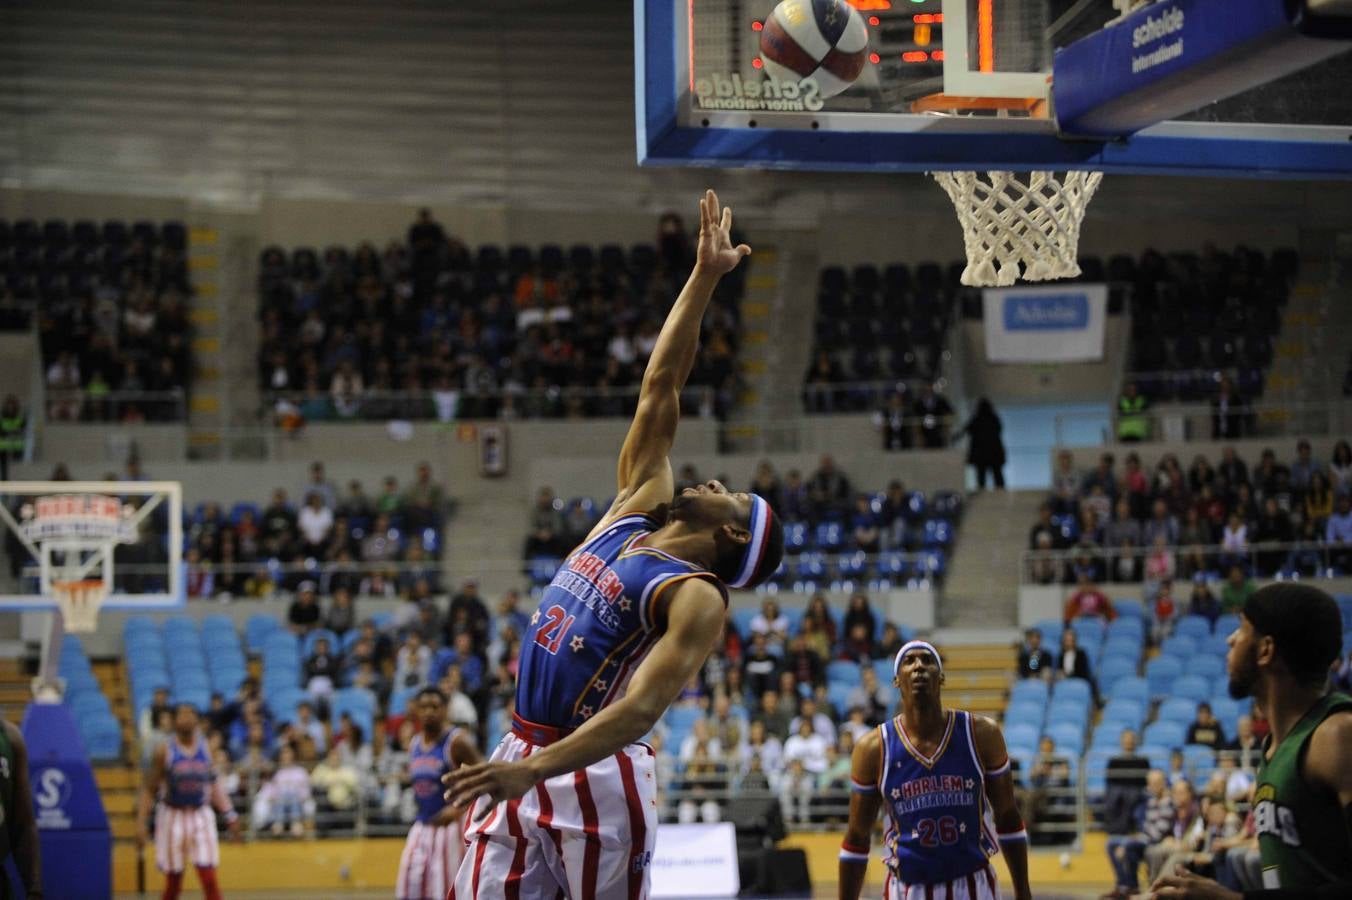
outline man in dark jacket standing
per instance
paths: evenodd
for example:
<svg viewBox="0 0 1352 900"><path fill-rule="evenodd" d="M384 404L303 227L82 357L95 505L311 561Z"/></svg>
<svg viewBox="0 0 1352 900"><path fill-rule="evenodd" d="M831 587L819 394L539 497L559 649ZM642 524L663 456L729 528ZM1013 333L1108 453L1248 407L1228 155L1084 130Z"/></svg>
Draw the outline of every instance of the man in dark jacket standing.
<svg viewBox="0 0 1352 900"><path fill-rule="evenodd" d="M1006 460L1006 455L1001 435L1002 423L989 400L983 397L978 402L975 413L956 435L955 439L966 433L969 440L967 462L976 469L978 490L984 490L988 473L993 475L994 486L998 491L1005 488L1003 469Z"/></svg>

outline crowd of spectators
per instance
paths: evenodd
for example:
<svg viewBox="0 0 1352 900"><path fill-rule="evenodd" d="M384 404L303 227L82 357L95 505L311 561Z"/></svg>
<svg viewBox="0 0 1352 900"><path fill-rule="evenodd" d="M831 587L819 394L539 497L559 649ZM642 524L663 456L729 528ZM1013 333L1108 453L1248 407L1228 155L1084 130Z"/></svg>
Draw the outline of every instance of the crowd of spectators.
<svg viewBox="0 0 1352 900"><path fill-rule="evenodd" d="M1272 576L1285 572L1307 576L1352 567L1352 447L1339 440L1328 459L1315 458L1309 441L1300 440L1294 460L1282 461L1272 449L1265 449L1253 468L1228 446L1216 462L1198 453L1185 472L1175 454L1165 453L1150 471L1135 451L1128 453L1120 470L1112 453L1105 453L1091 471L1080 472L1068 450L1059 455L1053 477L1053 488L1029 534L1029 578L1036 583L1142 582L1150 599L1176 582L1204 578L1214 581L1238 566L1242 575Z"/></svg>
<svg viewBox="0 0 1352 900"><path fill-rule="evenodd" d="M192 377L191 332L187 301L192 293L186 257L187 233L181 223L105 222L101 227L90 221L22 221L0 222L0 268L5 274L0 293L12 302L40 299L35 310L47 393L47 414L49 419L131 422L181 419ZM173 396L157 396L158 392L178 392Z"/></svg>
<svg viewBox="0 0 1352 900"><path fill-rule="evenodd" d="M261 255L259 281L261 336L258 375L279 423L292 429L307 421L342 419L570 418L631 415L643 370L665 317L693 265L695 246L681 218L670 212L661 218L654 244L637 244L627 253L619 246L574 246L566 256L561 247L480 247L476 254L422 210L404 242L391 241L382 252L368 242L351 251L337 246L325 250L266 248ZM739 306L746 270L740 267L720 282L703 323L700 347L683 401L686 414L723 417L737 394L736 356L741 332Z"/></svg>

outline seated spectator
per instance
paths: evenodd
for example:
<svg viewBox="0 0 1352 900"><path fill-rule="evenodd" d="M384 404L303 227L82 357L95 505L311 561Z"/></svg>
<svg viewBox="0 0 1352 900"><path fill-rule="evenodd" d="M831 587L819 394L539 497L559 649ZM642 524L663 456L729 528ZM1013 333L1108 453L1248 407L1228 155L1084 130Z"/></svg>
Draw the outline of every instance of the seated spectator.
<svg viewBox="0 0 1352 900"><path fill-rule="evenodd" d="M797 727L784 744L784 759L786 764L791 766L795 761L800 762L805 770L815 776L825 770L827 766L826 754L828 745L833 742L816 730L811 719L799 717Z"/></svg>
<svg viewBox="0 0 1352 900"><path fill-rule="evenodd" d="M912 407L912 415L916 421L919 431L919 446L934 449L945 447L952 423L953 409L950 403L941 395L935 392L933 385L924 382Z"/></svg>
<svg viewBox="0 0 1352 900"><path fill-rule="evenodd" d="M1030 562L1030 578L1033 583L1047 585L1055 583L1058 579L1060 566L1053 547L1053 537L1046 532L1036 535L1036 543L1032 548L1037 552Z"/></svg>
<svg viewBox="0 0 1352 900"><path fill-rule="evenodd" d="M1156 644L1160 643L1171 634L1179 614L1179 605L1173 594L1173 581L1165 580L1160 585L1151 602L1153 617L1152 637Z"/></svg>
<svg viewBox="0 0 1352 900"><path fill-rule="evenodd" d="M808 769L803 758L795 757L786 761L786 769L781 778L780 789L780 801L786 823L807 824L811 817L811 805L816 783L816 775ZM823 771L825 768L825 759L823 755Z"/></svg>
<svg viewBox="0 0 1352 900"><path fill-rule="evenodd" d="M704 718L699 718L694 721L691 732L684 737L679 748L678 759L683 763L689 764L694 758L697 748L704 748L711 758L718 758L722 756L723 750L717 738L712 734L708 720Z"/></svg>
<svg viewBox="0 0 1352 900"><path fill-rule="evenodd" d="M374 507L364 491L362 484L359 480L354 479L349 482L348 491L336 505L335 514L340 517L350 520L369 520L373 514Z"/></svg>
<svg viewBox="0 0 1352 900"><path fill-rule="evenodd" d="M1168 768L1166 775L1172 788L1177 783L1187 781L1188 777L1185 764L1185 758L1180 748L1175 748L1170 752Z"/></svg>
<svg viewBox="0 0 1352 900"><path fill-rule="evenodd" d="M754 697L761 697L768 691L776 690L779 680L780 662L770 653L766 633L752 633L751 647L742 664L743 678L748 692Z"/></svg>
<svg viewBox="0 0 1352 900"><path fill-rule="evenodd" d="M310 774L311 785L313 789L323 792L324 801L330 809L344 811L353 809L356 803L359 781L357 772L351 767L343 763L339 751L336 747L330 749L321 762Z"/></svg>
<svg viewBox="0 0 1352 900"><path fill-rule="evenodd" d="M1195 721L1188 728L1186 743L1204 745L1216 750L1220 748L1224 742L1224 736L1219 723L1213 714L1210 704L1206 702L1200 702L1197 707L1197 713Z"/></svg>
<svg viewBox="0 0 1352 900"><path fill-rule="evenodd" d="M1197 827L1200 812L1193 789L1184 778L1172 783L1170 790L1172 799L1173 813L1166 834L1146 848L1145 855L1148 872L1148 881L1153 884L1162 873L1174 871L1174 866L1185 863L1190 855L1200 849L1201 832Z"/></svg>
<svg viewBox="0 0 1352 900"><path fill-rule="evenodd" d="M293 836L303 837L313 823L313 805L310 776L304 767L298 764L294 752L288 747L282 747L278 757L278 767L268 784L270 789L267 801L271 814L265 817L274 835L280 835L288 828Z"/></svg>
<svg viewBox="0 0 1352 900"><path fill-rule="evenodd" d="M324 463L316 461L311 464L309 472L310 478L299 493L301 503L308 505L312 496L316 496L320 499L320 505L331 510L336 509L338 496L336 486L326 478Z"/></svg>
<svg viewBox="0 0 1352 900"><path fill-rule="evenodd" d="M1221 544L1222 550L1221 561L1224 566L1238 562L1242 564L1247 560L1250 537L1248 526L1239 512L1232 512L1229 516L1221 536Z"/></svg>
<svg viewBox="0 0 1352 900"><path fill-rule="evenodd" d="M532 510L530 531L525 544L524 555L527 559L536 556L562 557L564 551L564 522L561 510L556 507L556 501L550 488L544 487L537 492L536 502Z"/></svg>
<svg viewBox="0 0 1352 900"><path fill-rule="evenodd" d="M821 517L838 518L843 517L848 508L853 491L849 479L837 469L833 457L829 455L823 455L820 459L818 468L808 485L809 498L816 513Z"/></svg>
<svg viewBox="0 0 1352 900"><path fill-rule="evenodd" d="M846 637L841 646L841 650L838 658L857 662L862 666L868 666L874 657L874 643L872 639L872 633L864 623L858 623L847 629Z"/></svg>
<svg viewBox="0 0 1352 900"><path fill-rule="evenodd" d="M1029 776L1030 791L1028 800L1029 824L1060 820L1062 811L1066 806L1065 790L1071 786L1069 765L1064 755L1059 753L1052 738L1045 735L1040 739L1038 752L1034 760ZM1058 809L1057 813L1048 815L1052 809Z"/></svg>
<svg viewBox="0 0 1352 900"><path fill-rule="evenodd" d="M861 625L865 627L866 633L870 639L877 633L877 618L869 603L867 595L861 592L852 594L843 622L843 630L846 635L850 635L856 627Z"/></svg>
<svg viewBox="0 0 1352 900"><path fill-rule="evenodd" d="M1164 536L1166 546L1174 546L1178 544L1179 527L1177 519L1170 513L1167 503L1162 499L1156 499L1152 505L1150 518L1145 522L1141 530L1141 543L1146 546L1154 546L1157 537Z"/></svg>
<svg viewBox="0 0 1352 900"><path fill-rule="evenodd" d="M340 676L340 658L330 648L328 639L322 637L315 640L311 654L305 664L306 690L314 698L321 701L332 694Z"/></svg>
<svg viewBox="0 0 1352 900"><path fill-rule="evenodd" d="M323 498L318 492L312 491L307 498L306 504L300 512L297 523L302 540L302 552L307 556L319 558L323 557L334 522L334 517L331 509L323 505Z"/></svg>
<svg viewBox="0 0 1352 900"><path fill-rule="evenodd" d="M1248 599L1257 589L1255 583L1246 576L1244 567L1238 563L1229 567L1226 580L1221 593L1221 608L1224 613L1240 614Z"/></svg>
<svg viewBox="0 0 1352 900"><path fill-rule="evenodd" d="M825 738L828 744L834 744L836 737L836 728L830 717L823 712L818 710L815 700L809 697L801 700L799 706L799 712L789 724L789 730L791 734L801 733L801 725L807 723L811 725L813 731Z"/></svg>
<svg viewBox="0 0 1352 900"><path fill-rule="evenodd" d="M682 824L691 824L695 822L714 823L720 820L720 811L716 796L727 790L727 771L718 754L707 745L699 743L685 764L681 788L688 796L678 804L677 820Z"/></svg>
<svg viewBox="0 0 1352 900"><path fill-rule="evenodd" d="M467 578L462 583L460 591L452 597L449 609L450 621L448 628L465 628L470 634L472 639L471 643L475 652L482 652L487 646L489 638L489 611L480 594L477 579ZM448 641L453 644L455 635L451 633Z"/></svg>
<svg viewBox="0 0 1352 900"><path fill-rule="evenodd" d="M345 634L356 626L356 612L354 602L348 589L340 586L333 593L332 601L325 618L325 627L341 636Z"/></svg>
<svg viewBox="0 0 1352 900"><path fill-rule="evenodd" d="M288 626L296 634L303 635L318 627L320 622L321 612L316 600L316 587L314 582L306 580L300 583L297 588L296 597L291 604L288 611Z"/></svg>
<svg viewBox="0 0 1352 900"><path fill-rule="evenodd" d="M872 511L870 498L866 495L859 495L855 501L855 507L850 521L851 533L855 549L871 554L878 553L881 545L881 532L877 515Z"/></svg>
<svg viewBox="0 0 1352 900"><path fill-rule="evenodd" d="M1146 789L1146 774L1151 766L1146 758L1136 752L1136 732L1124 727L1121 738L1121 751L1107 762L1107 784L1103 802L1103 828L1107 833L1107 857L1113 867L1114 891L1123 896L1133 895L1138 890L1137 873L1140 857L1130 857L1126 848L1141 844L1136 835L1140 828L1136 814L1145 805ZM1132 860L1128 869L1128 858Z"/></svg>
<svg viewBox="0 0 1352 900"><path fill-rule="evenodd" d="M868 718L869 713L865 707L852 706L848 709L845 721L841 723L839 730L849 732L856 743L871 730L877 726L878 722L870 722Z"/></svg>
<svg viewBox="0 0 1352 900"><path fill-rule="evenodd" d="M1237 755L1227 751L1222 751L1218 757L1218 771L1225 784L1225 799L1227 804L1233 807L1242 802L1246 801L1255 784L1255 776L1253 771L1238 767Z"/></svg>
<svg viewBox="0 0 1352 900"><path fill-rule="evenodd" d="M785 740L789 733L789 723L792 716L790 712L781 709L780 696L777 690L770 688L759 694L760 700L759 707L751 722L761 722L767 734L780 740Z"/></svg>
<svg viewBox="0 0 1352 900"><path fill-rule="evenodd" d="M1347 493L1340 493L1337 498L1335 512L1328 517L1325 528L1325 538L1329 548L1329 558L1331 565L1346 571L1352 562L1352 496Z"/></svg>
<svg viewBox="0 0 1352 900"><path fill-rule="evenodd" d="M891 695L880 682L872 666L862 666L860 670L861 678L860 683L851 689L846 698L846 708L864 710L864 720L873 726L889 718L891 700Z"/></svg>
<svg viewBox="0 0 1352 900"><path fill-rule="evenodd" d="M1088 654L1078 648L1076 631L1072 628L1065 628L1062 633L1060 650L1056 664L1055 677L1058 680L1065 678L1077 678L1088 682L1093 688L1094 682Z"/></svg>
<svg viewBox="0 0 1352 900"><path fill-rule="evenodd" d="M390 578L384 570L374 570L360 580L357 586L357 591L360 596L367 597L375 597L394 598L396 594L396 586L394 580Z"/></svg>
<svg viewBox="0 0 1352 900"><path fill-rule="evenodd" d="M1155 594L1163 582L1172 580L1175 576L1177 567L1175 555L1167 545L1162 535L1156 535L1154 542L1145 558L1144 565L1144 593L1148 596Z"/></svg>
<svg viewBox="0 0 1352 900"><path fill-rule="evenodd" d="M741 761L741 770L744 775L751 770L753 761L758 762L761 770L767 774L767 781L782 770L783 743L780 739L768 731L764 719L755 719L749 725L746 739L739 749Z"/></svg>
<svg viewBox="0 0 1352 900"><path fill-rule="evenodd" d="M901 632L895 624L889 622L884 624L882 637L874 649L874 658L893 660L905 642Z"/></svg>
<svg viewBox="0 0 1352 900"><path fill-rule="evenodd" d="M473 697L484 687L486 668L483 658L474 651L470 634L466 632L456 635L452 647L440 650L436 653L431 677L433 681L439 681L448 669L453 666L459 669L466 693Z"/></svg>
<svg viewBox="0 0 1352 900"><path fill-rule="evenodd" d="M812 502L806 485L798 469L790 469L786 474L782 493L783 499L784 521L789 522L812 522L815 518Z"/></svg>
<svg viewBox="0 0 1352 900"><path fill-rule="evenodd" d="M914 424L910 417L904 393L899 390L889 394L886 405L873 414L873 425L880 432L882 439L882 450L887 451L897 451L910 449L914 442Z"/></svg>
<svg viewBox="0 0 1352 900"><path fill-rule="evenodd" d="M1144 805L1140 812L1139 827L1135 826L1136 808L1133 809L1133 823L1127 832L1116 831L1127 824L1114 817L1114 826L1109 828L1108 853L1115 877L1115 894L1120 897L1134 896L1139 888L1138 871L1147 846L1163 839L1171 825L1173 810L1167 783L1163 772L1151 769L1145 778ZM1130 768L1123 767L1122 772L1134 772L1136 766L1133 759ZM1111 769L1108 791L1114 790ZM1112 807L1120 813L1120 802Z"/></svg>
<svg viewBox="0 0 1352 900"><path fill-rule="evenodd" d="M411 631L416 632L424 644L435 652L441 642L445 627L440 614L432 602L418 602L415 617L408 627ZM434 673L434 681L437 676L441 673Z"/></svg>
<svg viewBox="0 0 1352 900"><path fill-rule="evenodd" d="M479 716L473 701L465 691L462 672L459 666L451 665L437 684L447 697L447 721L451 724L472 729L478 728Z"/></svg>
<svg viewBox="0 0 1352 900"><path fill-rule="evenodd" d="M720 693L713 696L708 720L711 732L718 740L726 755L731 757L739 753L747 738L747 729L744 709L734 706L726 694Z"/></svg>
<svg viewBox="0 0 1352 900"><path fill-rule="evenodd" d="M406 637L396 656L395 684L399 687L414 687L428 683L432 657L431 651L422 641L417 632L410 632Z"/></svg>
<svg viewBox="0 0 1352 900"><path fill-rule="evenodd" d="M1197 848L1180 862L1192 871L1205 877L1217 876L1216 863L1223 859L1225 850L1233 844L1232 840L1238 832L1238 820L1230 817L1223 797L1204 795L1201 802L1201 814L1197 823L1194 839Z"/></svg>
<svg viewBox="0 0 1352 900"><path fill-rule="evenodd" d="M751 619L749 628L753 635L764 635L771 652L782 656L788 638L789 620L780 610L775 601L767 599L762 602L760 613Z"/></svg>
<svg viewBox="0 0 1352 900"><path fill-rule="evenodd" d="M1322 527L1334 510L1334 494L1325 475L1320 471L1315 471L1311 476L1309 484L1304 493L1303 508L1305 519Z"/></svg>
<svg viewBox="0 0 1352 900"><path fill-rule="evenodd" d="M312 744L316 755L323 754L326 750L328 743L325 725L315 716L313 707L308 703L303 702L297 706L295 721L291 723L292 732L302 736L306 740Z"/></svg>
<svg viewBox="0 0 1352 900"><path fill-rule="evenodd" d="M894 479L888 485L884 495L880 517L880 525L884 530L884 542L887 547L893 549L904 549L907 543L907 532L909 509L909 496L903 483Z"/></svg>
<svg viewBox="0 0 1352 900"><path fill-rule="evenodd" d="M1274 574L1281 566L1289 552L1289 548L1283 545L1293 542L1294 532L1290 515L1280 507L1277 497L1269 496L1264 499L1262 511L1258 520L1254 535L1254 541L1258 546L1256 557L1258 572L1265 574Z"/></svg>
<svg viewBox="0 0 1352 900"><path fill-rule="evenodd" d="M1053 660L1051 654L1041 646L1042 636L1038 629L1032 628L1025 631L1025 644L1020 649L1018 663L1019 678L1042 678L1049 677L1053 667Z"/></svg>
<svg viewBox="0 0 1352 900"><path fill-rule="evenodd" d="M794 677L799 685L807 685L810 689L825 684L825 669L821 657L807 647L805 639L801 635L790 639L788 650L784 656L782 664L785 669L794 673Z"/></svg>
<svg viewBox="0 0 1352 900"><path fill-rule="evenodd" d="M1084 479L1076 467L1073 454L1068 450L1062 450L1058 452L1052 480L1052 491L1049 511L1062 514L1071 513L1077 509L1080 492L1080 486Z"/></svg>
<svg viewBox="0 0 1352 900"><path fill-rule="evenodd" d="M1263 742L1254 732L1254 725L1252 717L1246 714L1238 717L1235 738L1227 744L1225 749L1234 757L1239 768L1251 772L1256 772L1262 762Z"/></svg>
<svg viewBox="0 0 1352 900"><path fill-rule="evenodd" d="M138 726L137 731L139 740L144 744L151 742L153 736L157 732L162 713L167 713L172 717L175 708L170 704L170 692L168 688L157 688L153 691L151 703L143 709L138 719Z"/></svg>
<svg viewBox="0 0 1352 900"><path fill-rule="evenodd" d="M433 479L430 463L420 462L417 466L413 483L405 491L402 498L402 510L407 530L417 532L427 528L439 528L446 503L445 490Z"/></svg>
<svg viewBox="0 0 1352 900"><path fill-rule="evenodd" d="M806 647L824 661L833 659L833 652L837 639L837 630L824 596L819 593L814 595L807 607L801 627L800 633Z"/></svg>
<svg viewBox="0 0 1352 900"><path fill-rule="evenodd" d="M1189 604L1189 614L1205 617L1213 627L1222 612L1220 600L1212 593L1206 579L1202 577L1195 578Z"/></svg>
<svg viewBox="0 0 1352 900"><path fill-rule="evenodd" d="M1101 616L1111 621L1116 618L1116 612L1110 600L1090 579L1087 574L1082 573L1078 579L1077 588L1066 604L1063 621L1068 625L1075 618L1086 616Z"/></svg>
<svg viewBox="0 0 1352 900"><path fill-rule="evenodd" d="M399 543L391 534L392 527L389 516L385 514L378 514L369 532L361 541L359 554L362 561L373 563L390 562L398 558L399 550Z"/></svg>

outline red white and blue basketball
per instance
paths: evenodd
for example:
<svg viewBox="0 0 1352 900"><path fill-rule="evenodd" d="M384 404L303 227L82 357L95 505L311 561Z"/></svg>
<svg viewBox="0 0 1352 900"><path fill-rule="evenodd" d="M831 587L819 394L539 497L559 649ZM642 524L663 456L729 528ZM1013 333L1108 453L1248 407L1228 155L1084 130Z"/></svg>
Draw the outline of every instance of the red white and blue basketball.
<svg viewBox="0 0 1352 900"><path fill-rule="evenodd" d="M817 83L822 97L831 97L844 91L857 79L865 64L868 44L867 28L860 14L844 0L782 0L767 18L761 31L760 49L764 70L777 81L796 81L810 77Z"/></svg>

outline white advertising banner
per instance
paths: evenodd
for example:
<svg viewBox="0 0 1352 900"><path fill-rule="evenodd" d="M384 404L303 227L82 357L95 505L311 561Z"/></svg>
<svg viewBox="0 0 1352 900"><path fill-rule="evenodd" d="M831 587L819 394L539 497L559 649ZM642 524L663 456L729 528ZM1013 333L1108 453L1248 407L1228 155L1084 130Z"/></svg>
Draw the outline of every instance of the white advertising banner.
<svg viewBox="0 0 1352 900"><path fill-rule="evenodd" d="M665 898L722 898L738 896L740 885L735 827L727 822L714 824L662 825L657 829L654 853L651 862L651 897L657 900Z"/></svg>
<svg viewBox="0 0 1352 900"><path fill-rule="evenodd" d="M988 362L1009 363L1087 362L1103 360L1108 290L1104 284L1076 284L1072 285L984 289L983 297L986 355Z"/></svg>

